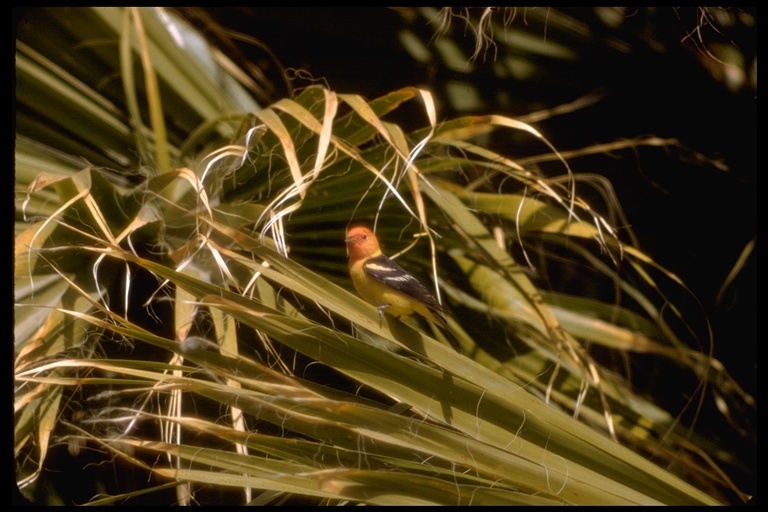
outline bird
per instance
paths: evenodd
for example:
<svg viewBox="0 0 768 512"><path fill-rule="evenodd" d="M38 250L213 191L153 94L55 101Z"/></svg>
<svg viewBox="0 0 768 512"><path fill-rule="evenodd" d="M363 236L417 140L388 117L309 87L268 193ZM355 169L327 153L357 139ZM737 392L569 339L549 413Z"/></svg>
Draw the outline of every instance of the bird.
<svg viewBox="0 0 768 512"><path fill-rule="evenodd" d="M382 252L378 239L370 229L363 226L356 226L348 229L345 241L348 247L350 276L356 291L362 298L379 310L380 314L384 312L398 319L402 316L408 316L416 313L436 325L443 333L453 348L461 353L462 346L450 330L445 319L443 308L425 286Z"/></svg>

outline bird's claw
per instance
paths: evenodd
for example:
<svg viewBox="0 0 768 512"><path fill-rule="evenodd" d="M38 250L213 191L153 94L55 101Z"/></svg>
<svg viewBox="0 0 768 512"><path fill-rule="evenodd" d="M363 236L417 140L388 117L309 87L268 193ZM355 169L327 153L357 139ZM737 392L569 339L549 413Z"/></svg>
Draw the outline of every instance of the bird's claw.
<svg viewBox="0 0 768 512"><path fill-rule="evenodd" d="M376 311L377 309L379 316L380 324L380 326L384 316L384 310L390 306L390 304L385 304L380 306L376 307Z"/></svg>

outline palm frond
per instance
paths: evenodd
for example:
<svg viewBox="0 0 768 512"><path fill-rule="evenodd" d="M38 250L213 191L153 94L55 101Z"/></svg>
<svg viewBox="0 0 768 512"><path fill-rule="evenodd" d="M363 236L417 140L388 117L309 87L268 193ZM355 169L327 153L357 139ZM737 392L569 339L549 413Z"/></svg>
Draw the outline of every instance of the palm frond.
<svg viewBox="0 0 768 512"><path fill-rule="evenodd" d="M719 363L695 345L707 337L688 321L684 283L639 249L578 193L590 177L574 174L566 158L531 124L504 115L464 116L438 122L433 94L418 88L402 88L372 100L314 85L262 109L238 82L245 75L213 48L187 58L187 45L204 43L186 23L167 10L94 8L36 10L30 20L55 22L56 35L81 52L77 65L33 30L22 31L17 49L18 99L15 355L16 480L29 496L40 496L48 482L44 471L59 443L82 447L141 471L154 483L116 485L101 475L89 491L102 504L174 494L177 502L221 502L346 504L717 504L738 488L728 481L726 454L702 455L712 443L651 399L636 392L624 363L637 354L651 355L691 378L691 393L709 400L698 385L706 382L735 410L756 405ZM349 291L342 233L351 221L369 222L391 254L406 246L398 260L435 289L452 312L448 321L466 349L457 355L422 324L383 321L376 310ZM528 138L562 166L562 174L551 178L523 160L484 145L482 137L502 132ZM548 283L545 273L571 265L620 291L614 303L572 295ZM388 118L413 102L424 111L425 127L409 131ZM121 79L99 90L94 69L106 61ZM70 41L86 21L100 38Z"/></svg>

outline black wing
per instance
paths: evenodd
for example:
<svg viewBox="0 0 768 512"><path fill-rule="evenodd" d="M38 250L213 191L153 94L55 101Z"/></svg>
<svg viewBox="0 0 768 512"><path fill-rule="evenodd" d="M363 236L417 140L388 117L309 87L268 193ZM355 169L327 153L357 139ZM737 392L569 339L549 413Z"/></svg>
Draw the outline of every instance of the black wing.
<svg viewBox="0 0 768 512"><path fill-rule="evenodd" d="M423 285L415 278L409 274L395 262L386 256L381 255L376 257L371 258L364 263L363 268L366 273L378 281L387 285L396 290L421 302L432 308L439 305L427 288Z"/></svg>

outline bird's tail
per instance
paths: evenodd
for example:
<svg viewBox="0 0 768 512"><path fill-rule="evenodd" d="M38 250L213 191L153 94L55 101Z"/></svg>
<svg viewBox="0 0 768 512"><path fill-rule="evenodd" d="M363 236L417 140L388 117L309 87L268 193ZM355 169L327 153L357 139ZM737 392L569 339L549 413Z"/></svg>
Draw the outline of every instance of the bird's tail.
<svg viewBox="0 0 768 512"><path fill-rule="evenodd" d="M449 343L458 353L462 353L462 346L460 342L452 332L449 327L443 315L442 311L432 309L431 311L435 319L435 323L441 332Z"/></svg>
<svg viewBox="0 0 768 512"><path fill-rule="evenodd" d="M462 345L452 332L447 327L440 329L450 344L458 353L462 353Z"/></svg>

